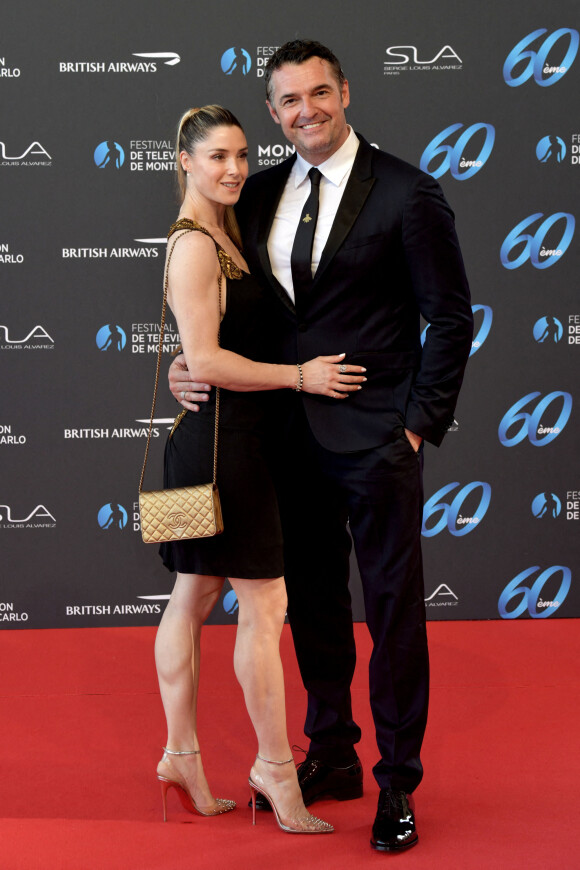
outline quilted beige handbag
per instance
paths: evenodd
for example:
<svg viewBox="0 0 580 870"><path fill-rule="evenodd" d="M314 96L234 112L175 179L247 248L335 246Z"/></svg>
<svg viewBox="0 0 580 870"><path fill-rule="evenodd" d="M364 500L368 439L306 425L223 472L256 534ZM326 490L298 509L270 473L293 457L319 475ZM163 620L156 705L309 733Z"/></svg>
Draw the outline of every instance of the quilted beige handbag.
<svg viewBox="0 0 580 870"><path fill-rule="evenodd" d="M157 396L166 315L169 265L174 248L180 236L177 236L169 253L165 270L164 291L158 354L152 408L145 454L139 485L139 505L142 537L145 543L154 543L215 536L223 532L223 521L218 490L216 485L220 390L216 387L216 401L214 443L213 478L211 483L172 489L143 491L143 483L148 455ZM221 287L222 273L220 268L218 280L218 296L221 315ZM187 411L182 411L175 420L171 435Z"/></svg>

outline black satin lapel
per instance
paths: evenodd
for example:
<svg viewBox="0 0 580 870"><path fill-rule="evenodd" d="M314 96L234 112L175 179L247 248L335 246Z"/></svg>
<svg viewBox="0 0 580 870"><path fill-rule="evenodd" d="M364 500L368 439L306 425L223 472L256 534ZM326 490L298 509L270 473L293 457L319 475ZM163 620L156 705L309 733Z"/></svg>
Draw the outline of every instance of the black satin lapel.
<svg viewBox="0 0 580 870"><path fill-rule="evenodd" d="M272 275L270 282L278 298L287 310L291 312L294 316L296 313L296 309L293 301L290 297L287 292L277 279Z"/></svg>
<svg viewBox="0 0 580 870"><path fill-rule="evenodd" d="M314 286L334 257L338 249L353 226L376 180L371 175L372 146L359 136L361 140L355 161L326 244L321 256L318 268L314 277Z"/></svg>
<svg viewBox="0 0 580 870"><path fill-rule="evenodd" d="M279 197L273 199L269 198L267 202L264 202L260 211L257 241L258 254L261 267L266 277L271 280L273 276L267 248L267 244L270 228L272 224L278 203Z"/></svg>
<svg viewBox="0 0 580 870"><path fill-rule="evenodd" d="M275 291L280 300L291 312L295 312L294 304L288 294L273 274L267 248L268 238L278 205L286 184L291 167L296 157L294 157L280 165L280 170L278 178L274 179L262 198L262 206L260 210L257 240L257 251L260 264L264 275Z"/></svg>

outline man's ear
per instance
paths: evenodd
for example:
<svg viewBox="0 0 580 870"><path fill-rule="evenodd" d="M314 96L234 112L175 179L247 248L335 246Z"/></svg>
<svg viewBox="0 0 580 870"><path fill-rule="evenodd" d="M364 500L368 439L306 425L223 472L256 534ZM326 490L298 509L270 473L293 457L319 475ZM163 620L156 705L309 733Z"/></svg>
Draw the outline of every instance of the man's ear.
<svg viewBox="0 0 580 870"><path fill-rule="evenodd" d="M269 100L266 100L266 104L268 108L270 114L275 123L279 124L281 123L279 119L275 109L274 108L271 104Z"/></svg>

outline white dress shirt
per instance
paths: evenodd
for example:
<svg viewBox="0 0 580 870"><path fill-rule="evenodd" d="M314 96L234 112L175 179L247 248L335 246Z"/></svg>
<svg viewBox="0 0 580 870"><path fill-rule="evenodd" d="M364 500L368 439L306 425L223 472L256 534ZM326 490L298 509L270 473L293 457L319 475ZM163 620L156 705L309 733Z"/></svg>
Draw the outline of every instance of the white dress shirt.
<svg viewBox="0 0 580 870"><path fill-rule="evenodd" d="M273 273L293 301L295 301L290 259L293 244L302 210L310 192L310 180L307 174L312 167L298 153L277 209L268 240L267 248ZM322 175L319 194L319 208L312 253L312 275L316 272L350 174L360 142L353 131L349 126L349 135L341 147L327 160L317 167Z"/></svg>

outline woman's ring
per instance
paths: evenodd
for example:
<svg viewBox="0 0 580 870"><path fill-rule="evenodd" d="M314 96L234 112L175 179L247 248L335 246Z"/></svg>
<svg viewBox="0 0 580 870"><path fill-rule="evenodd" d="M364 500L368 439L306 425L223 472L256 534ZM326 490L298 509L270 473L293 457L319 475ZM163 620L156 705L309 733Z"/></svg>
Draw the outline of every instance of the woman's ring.
<svg viewBox="0 0 580 870"><path fill-rule="evenodd" d="M185 398L185 391L181 391L181 399L184 400Z"/></svg>
<svg viewBox="0 0 580 870"><path fill-rule="evenodd" d="M346 365L344 364L340 364L339 367L339 373L343 374L346 373L347 369Z"/></svg>

